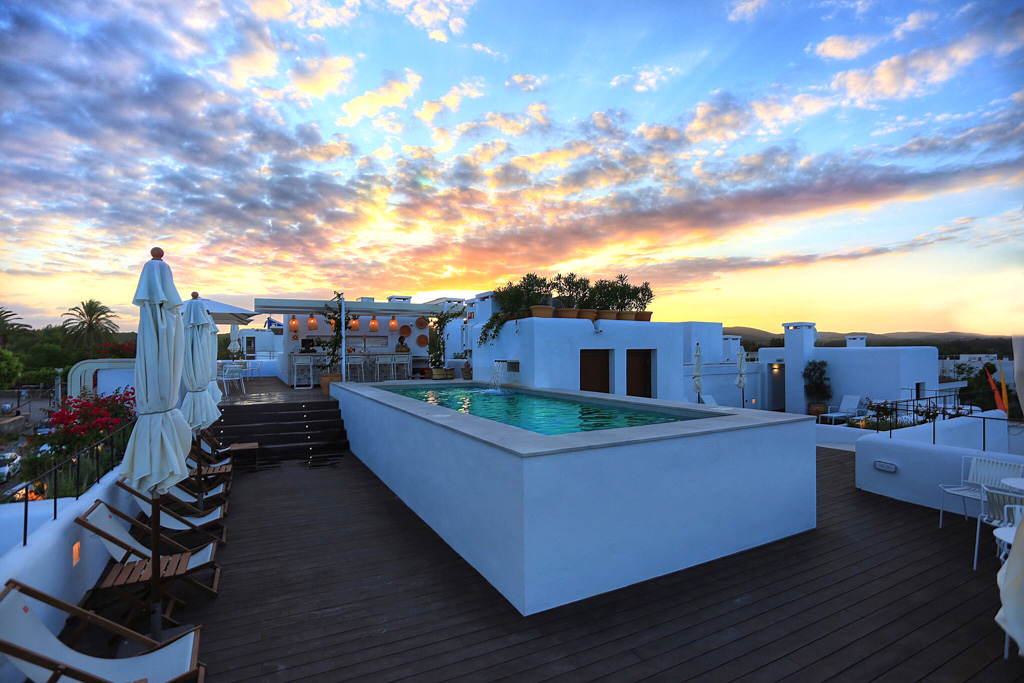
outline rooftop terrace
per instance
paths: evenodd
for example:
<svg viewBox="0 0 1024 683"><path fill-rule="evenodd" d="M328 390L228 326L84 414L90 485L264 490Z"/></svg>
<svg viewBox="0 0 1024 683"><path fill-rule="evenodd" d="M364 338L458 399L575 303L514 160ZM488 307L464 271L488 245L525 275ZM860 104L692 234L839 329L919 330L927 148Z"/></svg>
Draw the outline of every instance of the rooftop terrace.
<svg viewBox="0 0 1024 683"><path fill-rule="evenodd" d="M236 476L232 492L229 544L217 557L224 570L218 599L193 602L179 617L204 625L200 652L212 681L468 681L715 680L845 680L1024 681L1024 661L1002 661L1003 633L992 620L1000 602L994 580L997 563L989 536L976 573L971 566L975 524L954 517L940 532L935 511L864 493L854 487L852 454L843 451L818 448L818 529L795 537L529 617L523 617L354 457L348 455L335 468L308 470L292 460L276 470Z"/></svg>

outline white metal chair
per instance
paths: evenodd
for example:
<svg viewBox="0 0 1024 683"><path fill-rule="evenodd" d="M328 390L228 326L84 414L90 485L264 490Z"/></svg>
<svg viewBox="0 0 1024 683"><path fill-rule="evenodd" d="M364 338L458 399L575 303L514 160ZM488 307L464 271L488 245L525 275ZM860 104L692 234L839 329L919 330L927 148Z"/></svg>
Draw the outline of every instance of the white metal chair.
<svg viewBox="0 0 1024 683"><path fill-rule="evenodd" d="M311 388L314 386L313 379L313 360L312 356L303 356L295 355L293 361L294 374L293 381L293 388Z"/></svg>
<svg viewBox="0 0 1024 683"><path fill-rule="evenodd" d="M1020 465L991 459L968 456L964 456L962 460L962 479L960 484L940 485L940 516L939 527L942 528L944 511L944 497L948 494L961 497L965 519L968 518L966 500L971 499L981 501L982 497L982 485L993 487L1001 487L1001 479L1006 478L1011 478L1024 476L1024 465Z"/></svg>
<svg viewBox="0 0 1024 683"><path fill-rule="evenodd" d="M819 417L819 422L823 424L830 424L834 425L838 421L845 424L848 418L866 415L867 410L859 408L860 400L860 395L844 395L838 407L830 405L827 412Z"/></svg>
<svg viewBox="0 0 1024 683"><path fill-rule="evenodd" d="M378 354L375 359L375 375L377 381L381 381L382 374L390 374L390 379L394 379L395 368L394 355L390 354Z"/></svg>
<svg viewBox="0 0 1024 683"><path fill-rule="evenodd" d="M194 627L163 643L158 642L89 611L82 609L11 579L0 596L0 650L16 668L35 683L54 681L135 681L146 680L150 683L166 683L202 680L206 669L198 660L198 646L200 627ZM35 601L107 630L116 636L134 641L146 649L141 654L123 658L101 658L83 654L62 643L46 626L38 615Z"/></svg>
<svg viewBox="0 0 1024 683"><path fill-rule="evenodd" d="M345 362L346 372L346 376L349 381L355 381L355 374L358 373L359 377L358 382L365 382L363 359L361 356L356 356L346 355Z"/></svg>
<svg viewBox="0 0 1024 683"><path fill-rule="evenodd" d="M397 354L393 356L394 361L395 375L396 373L395 379L397 379L397 368L405 368L404 379L409 379L411 376L411 366L412 358L411 354L404 353L402 354Z"/></svg>
<svg viewBox="0 0 1024 683"><path fill-rule="evenodd" d="M995 621L1006 633L1004 648L1004 658L1009 659L1011 637L1017 643L1019 650L1024 640L1024 524L1018 524L1012 543L1012 548L1006 561L997 573L996 581L1000 591L1001 607L995 617Z"/></svg>
<svg viewBox="0 0 1024 683"><path fill-rule="evenodd" d="M1013 539L1018 527L1024 519L1024 505L1005 505L1004 518L1012 525L1004 527L997 527L992 530L995 537L1000 561L1005 562L1012 549Z"/></svg>
<svg viewBox="0 0 1024 683"><path fill-rule="evenodd" d="M973 568L976 570L980 539L981 526L983 522L994 527L1002 527L1013 526L1017 518L1007 519L1007 510L1024 505L1024 494L1016 493L1002 489L996 489L982 484L982 503L981 512L978 517Z"/></svg>
<svg viewBox="0 0 1024 683"><path fill-rule="evenodd" d="M257 359L252 360L247 360L245 363L245 369L244 376L251 380L258 376L259 376L259 371L264 361Z"/></svg>
<svg viewBox="0 0 1024 683"><path fill-rule="evenodd" d="M717 406L719 405L717 401L713 395L705 392L700 394L700 403L706 405Z"/></svg>
<svg viewBox="0 0 1024 683"><path fill-rule="evenodd" d="M217 379L222 384L225 397L229 394L228 384L232 382L237 383L240 387L243 394L245 393L245 388L244 384L243 371L244 366L234 363L229 363L220 366L221 373Z"/></svg>

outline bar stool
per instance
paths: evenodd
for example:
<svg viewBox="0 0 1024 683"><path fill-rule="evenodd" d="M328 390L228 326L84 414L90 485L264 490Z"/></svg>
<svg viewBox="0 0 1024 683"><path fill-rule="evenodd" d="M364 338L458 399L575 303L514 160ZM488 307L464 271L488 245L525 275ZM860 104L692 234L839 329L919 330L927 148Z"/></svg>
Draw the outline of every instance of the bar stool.
<svg viewBox="0 0 1024 683"><path fill-rule="evenodd" d="M395 379L397 379L397 369L400 367L405 368L404 379L411 379L411 354L402 353L404 354L396 354L394 357Z"/></svg>
<svg viewBox="0 0 1024 683"><path fill-rule="evenodd" d="M388 354L378 354L376 357L376 380L381 381L382 370L390 370L390 379L395 379L395 368L394 355Z"/></svg>
<svg viewBox="0 0 1024 683"><path fill-rule="evenodd" d="M346 355L345 365L346 367L346 376L348 380L355 381L354 376L355 371L358 371L359 378L358 382L364 382L365 380L363 362L363 358L359 356Z"/></svg>
<svg viewBox="0 0 1024 683"><path fill-rule="evenodd" d="M293 388L313 388L313 358L309 356L300 356L296 355L293 359L294 374L293 381Z"/></svg>

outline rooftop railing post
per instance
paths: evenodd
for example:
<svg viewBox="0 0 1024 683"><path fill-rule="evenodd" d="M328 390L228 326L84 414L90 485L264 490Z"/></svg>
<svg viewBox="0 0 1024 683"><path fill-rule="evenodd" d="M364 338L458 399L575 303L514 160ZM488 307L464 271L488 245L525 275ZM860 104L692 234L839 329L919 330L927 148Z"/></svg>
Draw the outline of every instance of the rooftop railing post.
<svg viewBox="0 0 1024 683"><path fill-rule="evenodd" d="M982 416L983 424L982 422L983 428L983 451L985 451L987 447L987 417Z"/></svg>
<svg viewBox="0 0 1024 683"><path fill-rule="evenodd" d="M75 477L76 481L75 486L75 497L77 501L80 495L81 483L81 463L82 457L80 456L75 458L75 470L76 468Z"/></svg>
<svg viewBox="0 0 1024 683"><path fill-rule="evenodd" d="M27 545L28 526L29 506L29 487L27 482L22 490L25 502L24 507L23 532L23 545Z"/></svg>
<svg viewBox="0 0 1024 683"><path fill-rule="evenodd" d="M51 494L53 497L53 519L57 519L58 500L57 493L57 474L59 467L52 470L51 481Z"/></svg>

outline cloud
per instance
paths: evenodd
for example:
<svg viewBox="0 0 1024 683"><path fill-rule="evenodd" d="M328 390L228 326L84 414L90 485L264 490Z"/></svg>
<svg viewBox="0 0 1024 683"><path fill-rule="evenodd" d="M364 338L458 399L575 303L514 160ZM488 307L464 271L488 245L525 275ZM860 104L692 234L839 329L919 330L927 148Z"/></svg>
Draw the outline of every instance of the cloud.
<svg viewBox="0 0 1024 683"><path fill-rule="evenodd" d="M736 139L742 131L750 125L751 115L730 93L718 92L712 101L699 103L695 109L693 118L684 130L687 136L693 143L708 140L714 142L722 142Z"/></svg>
<svg viewBox="0 0 1024 683"><path fill-rule="evenodd" d="M836 104L833 98L823 97L807 94L799 94L787 100L775 99L768 99L752 102L750 106L752 114L770 131L777 132L781 126L802 120L825 111Z"/></svg>
<svg viewBox="0 0 1024 683"><path fill-rule="evenodd" d="M494 128L509 136L514 137L523 135L532 129L548 125L547 113L548 109L546 105L539 103L533 103L527 107L525 113L521 115L493 112L485 113L481 119L460 124L456 128L456 132L460 135L470 134L486 127Z"/></svg>
<svg viewBox="0 0 1024 683"><path fill-rule="evenodd" d="M301 28L319 29L347 24L356 16L360 0L346 0L336 3L332 3L325 0L253 0L250 5L251 10L258 18L293 22Z"/></svg>
<svg viewBox="0 0 1024 683"><path fill-rule="evenodd" d="M321 60L297 58L294 68L288 71L288 75L295 90L305 95L318 99L322 99L328 94L339 91L352 80L354 63L350 58L343 56L336 56Z"/></svg>
<svg viewBox="0 0 1024 683"><path fill-rule="evenodd" d="M643 92L655 90L672 76L682 73L679 68L671 66L646 66L634 67L635 74L625 74L614 77L610 83L610 87L631 87L638 92Z"/></svg>
<svg viewBox="0 0 1024 683"><path fill-rule="evenodd" d="M545 81L545 77L525 74L513 74L504 82L507 87L519 89L523 92L531 92L536 90L543 85Z"/></svg>
<svg viewBox="0 0 1024 683"><path fill-rule="evenodd" d="M862 55L881 42L880 38L869 36L861 36L849 37L837 35L829 37L814 47L814 52L819 56L827 59L850 60Z"/></svg>
<svg viewBox="0 0 1024 683"><path fill-rule="evenodd" d="M240 42L227 61L227 81L230 86L237 89L244 88L252 81L276 75L279 61L278 51L268 30L264 27L247 27L240 32Z"/></svg>
<svg viewBox="0 0 1024 683"><path fill-rule="evenodd" d="M642 123L636 130L637 133L649 142L676 142L683 140L683 135L679 129L671 126Z"/></svg>
<svg viewBox="0 0 1024 683"><path fill-rule="evenodd" d="M766 4L768 0L733 0L732 7L728 16L729 21L750 21Z"/></svg>
<svg viewBox="0 0 1024 683"><path fill-rule="evenodd" d="M374 118L371 123L373 127L377 129L393 135L400 135L403 131L403 126L398 117L394 112L393 112Z"/></svg>
<svg viewBox="0 0 1024 683"><path fill-rule="evenodd" d="M929 23L937 18L935 14L922 11L916 11L907 16L906 20L900 23L893 31L893 37L898 40L902 40L910 33L922 29Z"/></svg>
<svg viewBox="0 0 1024 683"><path fill-rule="evenodd" d="M466 27L465 17L472 8L476 0L385 0L385 6L393 12L403 15L413 26L425 30L431 39L441 42L448 42L447 30L459 35Z"/></svg>
<svg viewBox="0 0 1024 683"><path fill-rule="evenodd" d="M434 118L446 108L453 112L457 111L463 98L478 98L483 96L483 82L479 79L475 80L463 82L453 87L438 100L425 101L419 110L415 112L415 116L421 119L424 123L431 124Z"/></svg>
<svg viewBox="0 0 1024 683"><path fill-rule="evenodd" d="M409 99L416 92L422 79L419 75L406 68L405 80L400 80L396 77L390 77L376 90L366 92L342 105L345 115L336 119L335 124L343 126L353 126L363 118L371 118L375 116L384 108L399 107L405 107L405 100Z"/></svg>
<svg viewBox="0 0 1024 683"><path fill-rule="evenodd" d="M480 43L473 43L471 46L473 50L486 54L497 59L507 60L507 58L503 54L488 47Z"/></svg>
<svg viewBox="0 0 1024 683"><path fill-rule="evenodd" d="M550 148L542 152L529 155L519 156L512 159L509 163L535 175L549 166L568 167L573 161L582 156L593 153L593 145L583 141L573 141L562 147L556 148Z"/></svg>

